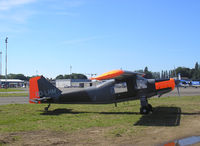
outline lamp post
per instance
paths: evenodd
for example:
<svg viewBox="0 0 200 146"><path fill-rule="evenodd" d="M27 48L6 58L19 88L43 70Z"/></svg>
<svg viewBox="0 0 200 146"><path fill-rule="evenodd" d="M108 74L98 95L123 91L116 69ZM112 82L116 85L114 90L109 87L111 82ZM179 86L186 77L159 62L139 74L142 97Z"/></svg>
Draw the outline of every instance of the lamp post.
<svg viewBox="0 0 200 146"><path fill-rule="evenodd" d="M0 75L2 75L2 50L0 50Z"/></svg>
<svg viewBox="0 0 200 146"><path fill-rule="evenodd" d="M2 50L0 53L0 75L2 75Z"/></svg>
<svg viewBox="0 0 200 146"><path fill-rule="evenodd" d="M72 86L72 66L70 64L70 86Z"/></svg>
<svg viewBox="0 0 200 146"><path fill-rule="evenodd" d="M6 89L8 87L7 80L7 48L8 38L7 36L5 40L6 46L6 51L5 64L6 62L5 67L5 78L6 84L5 82L6 86Z"/></svg>

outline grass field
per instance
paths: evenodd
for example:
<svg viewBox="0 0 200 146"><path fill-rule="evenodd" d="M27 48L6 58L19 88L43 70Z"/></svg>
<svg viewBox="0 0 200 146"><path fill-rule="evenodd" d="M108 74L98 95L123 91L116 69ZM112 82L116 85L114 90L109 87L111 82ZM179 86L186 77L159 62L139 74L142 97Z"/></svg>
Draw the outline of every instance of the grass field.
<svg viewBox="0 0 200 146"><path fill-rule="evenodd" d="M14 88L7 88L9 89L0 88L0 97L28 97L29 96L28 92L27 94L24 89L16 88L18 89ZM22 93L24 92L26 93Z"/></svg>
<svg viewBox="0 0 200 146"><path fill-rule="evenodd" d="M21 89L11 88L6 89L4 88L0 88L0 92L17 92L24 91L22 89L20 90Z"/></svg>
<svg viewBox="0 0 200 146"><path fill-rule="evenodd" d="M28 97L30 95L27 93L0 93L0 97Z"/></svg>
<svg viewBox="0 0 200 146"><path fill-rule="evenodd" d="M22 131L45 130L67 131L69 132L73 131L87 128L92 127L116 127L114 131L111 130L111 133L118 133L123 134L124 130L128 128L130 133L134 132L136 127L132 126L137 123L141 119L142 115L139 114L139 110L140 106L139 101L131 101L129 102L119 103L117 108L113 104L103 105L68 105L52 104L48 112L44 112L43 110L46 104L23 104L25 105L18 104L4 105L0 106L0 132L11 132ZM175 112L177 114L181 114L182 112L186 112L191 113L199 111L200 113L200 96L194 96L192 97L183 97L179 98L175 97L167 98L155 99L151 99L150 102L155 108L155 116L160 120L165 120L163 113L171 112ZM167 117L172 119L168 119L172 125L175 117ZM158 125L162 123L157 122ZM164 119L160 119L160 117L164 118ZM146 118L150 121L151 119Z"/></svg>
<svg viewBox="0 0 200 146"><path fill-rule="evenodd" d="M107 130L104 132L103 136L108 137L118 137L138 135L142 134L145 131L154 127L180 127L182 122L183 122L189 118L192 120L193 116L197 118L200 116L200 96L193 96L191 97L167 97L158 99L154 98L150 99L149 101L154 108L154 113L147 115L140 115L139 112L140 105L139 101L134 101L119 103L117 108L113 104L103 105L66 105L52 104L48 112L44 112L43 110L46 104L26 104L22 105L17 104L5 105L0 106L0 133L26 132L31 131L31 132L38 131L51 131L73 133L93 128L102 128Z"/></svg>

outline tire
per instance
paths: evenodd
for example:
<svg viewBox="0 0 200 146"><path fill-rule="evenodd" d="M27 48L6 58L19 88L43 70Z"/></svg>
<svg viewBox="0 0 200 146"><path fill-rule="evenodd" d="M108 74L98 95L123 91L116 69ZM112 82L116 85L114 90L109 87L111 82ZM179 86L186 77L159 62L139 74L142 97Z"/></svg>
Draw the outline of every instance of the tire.
<svg viewBox="0 0 200 146"><path fill-rule="evenodd" d="M46 113L48 111L48 107L46 107L44 109Z"/></svg>

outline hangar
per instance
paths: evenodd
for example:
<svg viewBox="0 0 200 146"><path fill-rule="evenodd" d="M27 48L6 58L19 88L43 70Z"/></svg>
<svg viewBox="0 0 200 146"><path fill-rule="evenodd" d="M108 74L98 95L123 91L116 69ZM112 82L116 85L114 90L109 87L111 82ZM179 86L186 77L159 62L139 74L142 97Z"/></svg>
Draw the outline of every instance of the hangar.
<svg viewBox="0 0 200 146"><path fill-rule="evenodd" d="M15 79L0 79L0 87L3 88L7 85L8 88L17 88L22 87L26 84L25 83L23 80Z"/></svg>

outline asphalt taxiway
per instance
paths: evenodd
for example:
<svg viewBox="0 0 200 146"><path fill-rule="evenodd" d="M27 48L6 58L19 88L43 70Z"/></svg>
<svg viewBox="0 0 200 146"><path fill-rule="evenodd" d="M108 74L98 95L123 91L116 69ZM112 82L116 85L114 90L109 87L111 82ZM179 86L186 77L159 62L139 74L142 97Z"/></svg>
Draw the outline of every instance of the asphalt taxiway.
<svg viewBox="0 0 200 146"><path fill-rule="evenodd" d="M29 99L27 98L29 97L0 97L0 105L13 104L27 104Z"/></svg>

